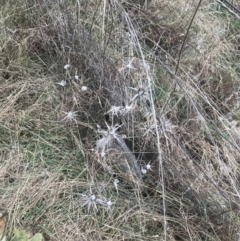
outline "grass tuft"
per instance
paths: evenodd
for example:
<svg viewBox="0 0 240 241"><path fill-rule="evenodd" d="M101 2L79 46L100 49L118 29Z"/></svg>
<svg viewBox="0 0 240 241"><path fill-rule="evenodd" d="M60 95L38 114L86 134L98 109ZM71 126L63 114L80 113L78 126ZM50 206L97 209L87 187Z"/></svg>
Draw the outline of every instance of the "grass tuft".
<svg viewBox="0 0 240 241"><path fill-rule="evenodd" d="M239 153L240 149L239 118L239 13L233 13L216 2L176 0L172 1L64 1L35 0L13 1L3 1L0 16L0 194L1 213L6 213L8 223L5 232L9 240L17 228L31 229L36 233L41 232L46 240L172 240L239 240Z"/></svg>

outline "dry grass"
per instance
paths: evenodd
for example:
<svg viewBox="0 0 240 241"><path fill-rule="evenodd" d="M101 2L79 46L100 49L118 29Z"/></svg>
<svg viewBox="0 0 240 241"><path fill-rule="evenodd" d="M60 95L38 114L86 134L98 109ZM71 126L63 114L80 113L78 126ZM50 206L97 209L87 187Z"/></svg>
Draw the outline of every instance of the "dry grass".
<svg viewBox="0 0 240 241"><path fill-rule="evenodd" d="M64 1L34 0L16 1L4 1L0 15L0 47L0 207L8 217L6 232L9 238L16 227L31 227L34 231L43 233L46 240L116 240L239 240L239 181L240 175L239 88L239 20L218 5L215 1L202 2L188 33L187 29L198 3L180 0L172 1ZM125 161L107 144L104 155L93 150L100 139L97 124L104 129L121 123L118 133L126 136L125 141L138 160L141 169L146 168L146 164L151 163L151 169L144 175L142 183L138 183L115 166ZM96 210L94 201L86 204L89 194L97 195ZM122 111L113 115L109 110L113 106L120 107ZM116 178L120 180L117 191L114 182ZM65 87L57 84L62 80L66 80ZM106 206L109 199L112 203L111 207ZM65 115L73 111L72 118ZM83 86L87 87L87 91L82 91ZM71 66L64 70L66 64Z"/></svg>

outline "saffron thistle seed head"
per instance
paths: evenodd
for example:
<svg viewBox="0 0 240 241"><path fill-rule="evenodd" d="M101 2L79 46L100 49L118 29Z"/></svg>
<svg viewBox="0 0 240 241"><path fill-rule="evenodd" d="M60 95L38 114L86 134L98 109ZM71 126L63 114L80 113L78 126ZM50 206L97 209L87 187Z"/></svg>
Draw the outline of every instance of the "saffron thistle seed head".
<svg viewBox="0 0 240 241"><path fill-rule="evenodd" d="M90 198L91 201L95 201L96 200L96 196L93 194L91 194L89 198Z"/></svg>
<svg viewBox="0 0 240 241"><path fill-rule="evenodd" d="M149 162L146 166L147 169L151 169L151 166Z"/></svg>
<svg viewBox="0 0 240 241"><path fill-rule="evenodd" d="M81 91L84 91L82 92L87 91L88 87L86 86L82 86L81 89Z"/></svg>
<svg viewBox="0 0 240 241"><path fill-rule="evenodd" d="M70 68L72 66L68 64L67 64L65 65L64 66L65 71L66 70Z"/></svg>
<svg viewBox="0 0 240 241"><path fill-rule="evenodd" d="M113 117L114 116L118 116L118 115L120 112L122 107L120 106L111 106L110 110L106 113L111 113Z"/></svg>
<svg viewBox="0 0 240 241"><path fill-rule="evenodd" d="M147 173L147 170L143 168L142 167L141 171L143 175Z"/></svg>
<svg viewBox="0 0 240 241"><path fill-rule="evenodd" d="M117 184L119 183L119 180L118 179L114 179L114 183Z"/></svg>
<svg viewBox="0 0 240 241"><path fill-rule="evenodd" d="M71 111L67 112L63 112L66 116L61 120L64 121L62 120L68 121L72 121L72 120L76 121L75 117L78 116L75 114L79 111L72 112L74 111Z"/></svg>
<svg viewBox="0 0 240 241"><path fill-rule="evenodd" d="M63 87L66 85L66 81L64 80L59 81L61 82L57 82L57 84Z"/></svg>

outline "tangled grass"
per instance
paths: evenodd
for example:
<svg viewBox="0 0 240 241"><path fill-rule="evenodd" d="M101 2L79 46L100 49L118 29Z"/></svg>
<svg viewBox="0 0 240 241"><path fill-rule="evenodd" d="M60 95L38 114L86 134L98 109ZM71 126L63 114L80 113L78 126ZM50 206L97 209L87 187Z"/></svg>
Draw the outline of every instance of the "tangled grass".
<svg viewBox="0 0 240 241"><path fill-rule="evenodd" d="M187 240L239 240L239 181L240 175L239 84L240 69L239 64L239 20L215 1L205 2L179 0L173 1L105 1L26 0L20 1L4 0L0 14L0 52L0 204L9 221L5 231L10 238L15 227L31 227L35 232L42 232L46 240ZM109 134L123 137L129 149L136 158L144 180L140 183L116 166L124 161L111 144Z"/></svg>

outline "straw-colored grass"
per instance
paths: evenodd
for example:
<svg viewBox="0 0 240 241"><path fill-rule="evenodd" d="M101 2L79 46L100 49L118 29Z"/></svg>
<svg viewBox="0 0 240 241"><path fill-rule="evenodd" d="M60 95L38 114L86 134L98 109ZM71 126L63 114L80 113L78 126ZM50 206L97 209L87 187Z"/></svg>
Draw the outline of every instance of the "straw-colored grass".
<svg viewBox="0 0 240 241"><path fill-rule="evenodd" d="M8 221L4 232L10 240L14 230L20 227L42 233L46 240L164 240L168 241L191 240L239 240L239 187L240 170L239 93L239 59L239 19L215 1L202 1L197 10L198 1L177 0L173 1L99 1L32 0L16 1L3 1L0 16L0 207ZM143 174L143 180L138 180L134 173L129 173L129 154L119 147L119 138L124 141Z"/></svg>

